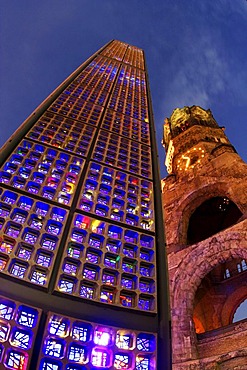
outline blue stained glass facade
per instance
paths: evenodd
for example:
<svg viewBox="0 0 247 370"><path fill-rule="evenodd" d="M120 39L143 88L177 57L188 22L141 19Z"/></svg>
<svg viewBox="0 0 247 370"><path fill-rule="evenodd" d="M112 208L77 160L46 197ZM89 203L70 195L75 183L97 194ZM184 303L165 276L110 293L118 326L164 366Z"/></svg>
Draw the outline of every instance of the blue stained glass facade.
<svg viewBox="0 0 247 370"><path fill-rule="evenodd" d="M157 187L154 178L153 166L156 160L153 156L152 117L143 50L118 41L112 41L86 62L59 87L27 125L17 135L5 154L0 166L0 274L4 282L11 281L17 288L9 297L17 297L22 303L0 297L0 364L9 369L29 370L31 365L40 370L62 370L125 369L154 370L156 365L156 334L137 331L134 321L132 330L101 325L100 308L114 313L114 324L118 324L117 316L142 311L142 316L153 322L150 327L156 328L157 309L155 204L154 191ZM43 334L42 349L32 357L41 311L35 302L44 309L42 319L47 325L39 327L39 332ZM73 303L81 305L83 314L75 313ZM92 322L81 320L85 312L92 316ZM35 290L41 292L42 297L31 293ZM28 296L33 305L25 304ZM46 313L51 310L59 312L55 314ZM77 318L71 318L73 312Z"/></svg>

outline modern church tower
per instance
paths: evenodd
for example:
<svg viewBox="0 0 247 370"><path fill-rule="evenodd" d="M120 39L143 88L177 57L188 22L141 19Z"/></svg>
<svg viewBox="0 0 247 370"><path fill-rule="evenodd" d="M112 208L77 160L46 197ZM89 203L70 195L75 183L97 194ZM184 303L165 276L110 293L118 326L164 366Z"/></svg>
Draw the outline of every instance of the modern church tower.
<svg viewBox="0 0 247 370"><path fill-rule="evenodd" d="M169 331L167 281L164 251L164 237L156 145L150 95L143 51L137 48L118 41L112 41L96 53L65 80L37 109L23 124L2 148L0 169L0 369L43 370L130 369L144 370L170 369Z"/></svg>

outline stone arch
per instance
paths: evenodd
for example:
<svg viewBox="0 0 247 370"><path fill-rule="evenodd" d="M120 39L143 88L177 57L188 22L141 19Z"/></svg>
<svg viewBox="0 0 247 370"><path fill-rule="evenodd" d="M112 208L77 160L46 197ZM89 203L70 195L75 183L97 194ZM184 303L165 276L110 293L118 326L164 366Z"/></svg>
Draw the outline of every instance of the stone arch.
<svg viewBox="0 0 247 370"><path fill-rule="evenodd" d="M179 265L175 274L171 282L171 296L172 318L173 346L174 361L182 361L192 359L196 359L197 355L196 348L197 341L194 326L192 321L193 309L193 305L196 292L203 278L215 267L219 264L234 258L247 258L247 233L238 229L237 227L232 227L228 233L219 233L216 237L212 237L200 243L200 246L191 246ZM245 226L247 226L247 222L244 221Z"/></svg>
<svg viewBox="0 0 247 370"><path fill-rule="evenodd" d="M177 244L182 245L187 245L187 233L189 221L190 217L195 210L204 202L209 199L213 197L222 197L226 196L235 204L243 214L242 204L239 204L237 197L229 188L229 183L221 182L214 183L204 186L194 191L187 195L181 200L180 204L177 208L177 215L179 215L177 222L177 240Z"/></svg>

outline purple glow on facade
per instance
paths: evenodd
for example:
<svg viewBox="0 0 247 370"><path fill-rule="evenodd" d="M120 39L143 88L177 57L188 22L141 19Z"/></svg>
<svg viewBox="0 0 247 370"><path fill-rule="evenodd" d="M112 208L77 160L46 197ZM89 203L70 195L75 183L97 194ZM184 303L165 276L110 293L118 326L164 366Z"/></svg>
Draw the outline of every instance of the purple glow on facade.
<svg viewBox="0 0 247 370"><path fill-rule="evenodd" d="M47 321L43 343L43 348L40 352L39 361L39 370L56 368L61 369L82 369L91 369L91 367L105 369L133 369L134 364L140 369L155 370L155 362L156 338L154 334L148 333L142 333L120 329L118 328L98 325L54 314L50 314Z"/></svg>

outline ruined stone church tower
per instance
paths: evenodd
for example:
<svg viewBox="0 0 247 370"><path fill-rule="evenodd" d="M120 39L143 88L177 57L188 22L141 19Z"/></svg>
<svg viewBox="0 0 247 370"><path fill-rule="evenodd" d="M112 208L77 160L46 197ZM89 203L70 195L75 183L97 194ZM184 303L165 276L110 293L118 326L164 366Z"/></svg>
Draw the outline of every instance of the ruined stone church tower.
<svg viewBox="0 0 247 370"><path fill-rule="evenodd" d="M246 218L247 206L247 166L240 158L224 133L224 128L218 126L210 110L205 110L196 106L174 110L170 118L165 120L163 144L167 152L166 164L169 175L162 181L170 285L173 358L173 370L212 369L247 369L247 319L237 321L234 317L236 310L247 298L247 222Z"/></svg>

